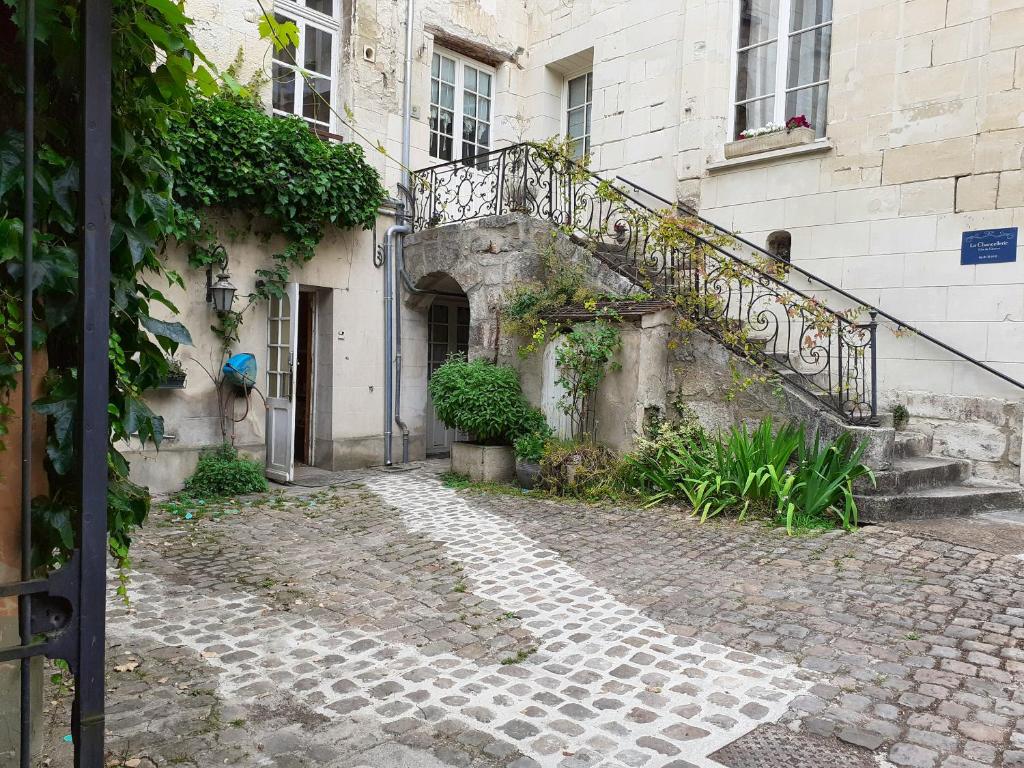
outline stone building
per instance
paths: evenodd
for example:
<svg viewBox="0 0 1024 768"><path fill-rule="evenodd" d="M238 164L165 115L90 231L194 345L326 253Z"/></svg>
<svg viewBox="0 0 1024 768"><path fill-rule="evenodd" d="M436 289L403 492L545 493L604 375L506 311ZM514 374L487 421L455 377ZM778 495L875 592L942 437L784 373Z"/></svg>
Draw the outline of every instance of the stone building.
<svg viewBox="0 0 1024 768"><path fill-rule="evenodd" d="M569 135L595 171L655 210L678 204L792 264L786 284L841 311L865 303L919 330L904 334L899 323L880 323L871 386L883 430L893 406L905 407L923 452L946 458L973 476L1019 484L1024 392L977 363L1024 381L1024 246L1015 236L1024 219L1024 2L1012 0L417 0L412 21L410 166L420 169L554 135ZM301 28L297 54L309 78L306 84L287 54L273 54L256 29L267 0L188 0L198 42L222 65L243 52L241 80L264 68L272 77L262 96L275 112L301 114L323 130L402 156L406 3L353 0L275 0L273 11ZM332 234L296 282L301 307L292 312L312 340L297 365L311 371L296 460L333 469L382 460L385 375L383 277L372 258L394 214L383 210L377 232ZM421 231L409 239L407 260L420 268L419 295L403 289L402 414L409 426L412 458L444 451L452 436L433 420L426 393L427 372L453 351L487 348L500 286L531 271L505 257L524 250L478 222L471 231L455 217L450 226L471 268L460 279L425 260L431 237ZM195 367L185 390L154 395L173 439L159 452L135 451L133 473L159 490L177 487L202 446L220 442L222 420L212 386ZM195 284L180 305L197 344L183 354L215 368L203 286ZM231 276L243 294L270 246L245 240L229 244ZM232 426L238 445L260 454L267 437L262 402ZM266 370L267 307L245 321L239 348L254 352ZM803 115L810 128L747 139L740 134ZM398 163L370 151L393 193L402 175ZM334 114L304 96L311 84L330 101ZM894 442L890 427L886 462L912 437Z"/></svg>

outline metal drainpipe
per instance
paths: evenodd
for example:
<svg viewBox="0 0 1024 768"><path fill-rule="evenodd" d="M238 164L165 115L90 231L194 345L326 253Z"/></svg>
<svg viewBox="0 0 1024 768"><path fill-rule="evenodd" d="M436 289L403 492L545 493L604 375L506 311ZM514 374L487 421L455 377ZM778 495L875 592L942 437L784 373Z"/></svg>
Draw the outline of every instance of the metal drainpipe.
<svg viewBox="0 0 1024 768"><path fill-rule="evenodd" d="M396 254L389 254L391 263L384 266L393 268L393 285L398 294L397 301L392 298L394 317L393 325L395 361L394 400L394 422L402 431L402 464L409 463L409 430L401 415L402 371L402 313L401 290L402 256L404 245L403 239L398 239ZM402 186L406 191L412 189L409 167L411 160L412 67L413 53L413 31L415 4L413 0L408 0L406 20L406 48L405 53L401 172ZM413 230L409 223L413 211L403 217L404 209L399 209L397 219L406 223L389 228L389 233L403 238ZM386 247L390 246L391 240L387 239Z"/></svg>

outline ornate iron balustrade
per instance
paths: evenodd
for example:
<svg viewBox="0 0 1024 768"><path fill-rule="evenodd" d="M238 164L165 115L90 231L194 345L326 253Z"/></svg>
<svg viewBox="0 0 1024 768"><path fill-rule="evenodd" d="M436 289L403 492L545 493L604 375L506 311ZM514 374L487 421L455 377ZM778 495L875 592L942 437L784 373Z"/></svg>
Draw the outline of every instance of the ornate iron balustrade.
<svg viewBox="0 0 1024 768"><path fill-rule="evenodd" d="M856 310L837 311L825 305L820 299L786 282L789 266L767 253L746 250L732 235L694 217L669 210L657 212L623 190L548 149L534 144L520 144L461 160L431 167L415 173L413 195L413 229L417 230L518 212L552 222L640 291L672 299L684 316L746 359L771 369L830 407L852 424L877 422L877 325L875 312L868 311L867 322L856 322Z"/></svg>

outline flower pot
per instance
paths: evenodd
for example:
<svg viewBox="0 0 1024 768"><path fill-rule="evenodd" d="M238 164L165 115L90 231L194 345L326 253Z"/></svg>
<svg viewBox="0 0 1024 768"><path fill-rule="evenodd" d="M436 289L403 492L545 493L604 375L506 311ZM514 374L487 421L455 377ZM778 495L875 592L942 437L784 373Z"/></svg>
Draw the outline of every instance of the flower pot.
<svg viewBox="0 0 1024 768"><path fill-rule="evenodd" d="M811 128L796 128L789 131L781 131L756 137L739 140L725 144L725 158L730 159L768 152L812 143L816 137L815 130Z"/></svg>
<svg viewBox="0 0 1024 768"><path fill-rule="evenodd" d="M517 458L515 463L516 477L521 488L527 490L531 490L539 486L541 469L539 461L521 459Z"/></svg>
<svg viewBox="0 0 1024 768"><path fill-rule="evenodd" d="M475 482L510 482L515 478L516 470L514 453L511 446L488 446L465 442L454 442L451 448L451 470L455 473L467 476Z"/></svg>
<svg viewBox="0 0 1024 768"><path fill-rule="evenodd" d="M179 373L168 373L165 379L158 386L159 389L185 389L186 373L181 372Z"/></svg>

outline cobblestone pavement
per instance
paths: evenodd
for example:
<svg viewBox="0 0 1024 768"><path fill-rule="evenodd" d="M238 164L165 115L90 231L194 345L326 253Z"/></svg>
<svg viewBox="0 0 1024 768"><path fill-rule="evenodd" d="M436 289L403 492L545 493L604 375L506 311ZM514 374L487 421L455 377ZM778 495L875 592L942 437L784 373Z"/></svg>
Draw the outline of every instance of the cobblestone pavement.
<svg viewBox="0 0 1024 768"><path fill-rule="evenodd" d="M132 608L110 610L109 731L113 765L261 765L373 768L647 766L658 768L727 765L752 730L777 722L805 741L806 762L777 765L852 765L854 758L815 762L814 745L827 743L892 765L949 768L1024 765L1024 561L885 528L794 539L753 525L695 524L679 512L586 507L522 497L459 493L444 488L427 472L392 475L365 473L341 488L296 490L226 512L184 521L159 512L136 542ZM68 754L56 731L47 741L49 764L59 766Z"/></svg>

